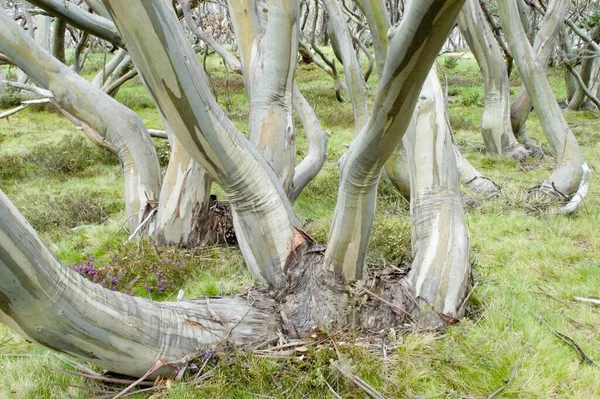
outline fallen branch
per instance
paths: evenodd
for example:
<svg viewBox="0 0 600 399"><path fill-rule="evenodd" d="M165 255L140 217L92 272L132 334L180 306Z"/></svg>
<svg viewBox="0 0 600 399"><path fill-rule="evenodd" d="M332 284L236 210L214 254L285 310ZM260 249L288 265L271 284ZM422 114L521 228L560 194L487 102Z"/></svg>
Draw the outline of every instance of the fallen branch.
<svg viewBox="0 0 600 399"><path fill-rule="evenodd" d="M487 399L493 399L503 391L511 382L516 374L518 364L517 362L513 368L508 378L503 385L487 397Z"/></svg>
<svg viewBox="0 0 600 399"><path fill-rule="evenodd" d="M592 304L598 306L600 306L600 300L596 299L587 298L581 297L577 297L577 296L573 298L575 301L580 302Z"/></svg>
<svg viewBox="0 0 600 399"><path fill-rule="evenodd" d="M590 365L596 366L597 364L590 358L587 355L577 343L573 339L566 335L558 331L548 324L541 316L526 308L540 323L548 329L556 336L564 342L574 348L580 357L583 362Z"/></svg>
<svg viewBox="0 0 600 399"><path fill-rule="evenodd" d="M336 368L343 376L347 378L366 393L370 396L375 399L385 399L385 397L366 382L359 377L352 373L349 369L338 362L333 362Z"/></svg>

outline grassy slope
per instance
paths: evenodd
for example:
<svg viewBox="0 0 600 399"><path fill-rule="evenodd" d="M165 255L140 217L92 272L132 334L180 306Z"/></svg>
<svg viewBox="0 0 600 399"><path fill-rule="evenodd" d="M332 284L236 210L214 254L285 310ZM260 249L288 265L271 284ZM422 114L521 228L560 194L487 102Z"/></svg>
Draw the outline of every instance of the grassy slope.
<svg viewBox="0 0 600 399"><path fill-rule="evenodd" d="M482 87L475 62L464 56L453 69L441 68L449 76L452 122L464 153L474 165L504 188L502 197L492 200L477 198L482 205L467 212L478 284L470 300L470 316L443 334L412 332L387 338L388 352L384 361L380 347L340 346L343 357L350 360L356 373L389 397L440 397L487 396L503 384L515 366L515 377L499 397L556 397L581 398L600 397L600 369L582 364L573 348L561 342L533 317L530 310L542 316L551 326L575 339L591 358L600 360L600 311L586 305L570 302L575 295L591 297L600 295L600 254L598 188L595 176L584 209L572 217L554 215L546 199L528 196L526 190L542 181L552 168L552 158L519 163L485 155L477 125L481 114ZM117 163L83 141L71 141L67 138L80 135L58 114L28 110L0 122L0 186L27 216L64 263L84 262L87 254L94 255L96 264L125 269L124 280L140 276L133 292L159 299L172 297L182 286L189 297L239 292L251 282L237 249L219 248L191 253L174 249L158 250L148 243L125 243L128 234L120 229L123 221L121 177ZM366 396L332 370L329 362L337 357L329 347L309 352L304 360L267 360L241 354L223 355L212 378L199 387L180 382L158 397L187 398L199 397L250 398L256 394L277 397L331 397L325 381L345 398ZM323 171L294 205L309 232L318 240L325 241L336 197L338 175L337 163L352 135L352 113L349 104L336 103L330 80L313 66L301 66L298 83L331 134L328 157ZM29 398L90 397L90 393L69 385L94 385L52 370L69 367L46 349L28 343L0 325L0 397ZM368 257L371 263L397 262L410 255L410 236L407 204L383 181L380 188L380 204ZM230 114L239 128L245 130L247 111L240 78L219 73L219 60L209 60L220 104L227 105L226 86L230 88ZM137 110L149 127L160 128L160 122L149 98L138 83L134 82L121 90L118 99ZM600 152L600 135L592 124L574 127L591 169L596 170ZM156 278L149 270L151 264L162 266L171 283L163 295L145 290L142 283L152 286ZM528 123L529 134L545 144L537 119L533 115ZM553 72L550 79L560 100L565 97L560 72ZM570 122L587 122L597 119L593 114L583 112L566 115ZM170 271L169 264L179 261L185 265L184 272ZM299 156L305 152L306 144L300 139ZM74 145L85 156L75 157Z"/></svg>

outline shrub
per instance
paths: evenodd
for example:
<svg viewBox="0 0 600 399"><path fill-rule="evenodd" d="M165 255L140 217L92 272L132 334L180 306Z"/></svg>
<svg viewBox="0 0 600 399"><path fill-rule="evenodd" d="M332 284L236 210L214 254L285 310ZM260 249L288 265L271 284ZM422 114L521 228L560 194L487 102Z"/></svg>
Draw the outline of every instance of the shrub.
<svg viewBox="0 0 600 399"><path fill-rule="evenodd" d="M95 146L82 136L76 135L65 135L56 143L43 143L35 146L27 157L28 161L35 165L39 168L39 173L70 175L74 175L81 174L97 164L114 165L119 163L117 157L105 150Z"/></svg>

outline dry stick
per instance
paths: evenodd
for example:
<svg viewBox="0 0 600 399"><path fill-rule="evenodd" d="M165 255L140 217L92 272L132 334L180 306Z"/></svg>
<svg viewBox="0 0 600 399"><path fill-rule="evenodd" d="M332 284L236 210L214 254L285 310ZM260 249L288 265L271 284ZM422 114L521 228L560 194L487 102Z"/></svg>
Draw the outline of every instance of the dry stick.
<svg viewBox="0 0 600 399"><path fill-rule="evenodd" d="M328 388L331 394L335 396L334 397L338 399L342 399L342 398L333 388L327 381L324 381Z"/></svg>
<svg viewBox="0 0 600 399"><path fill-rule="evenodd" d="M57 368L53 368L52 370L60 373L73 375L94 380L112 383L123 384L132 384L133 380L113 378L109 377L101 376L90 375L73 371L65 370ZM153 386L155 383L148 381L143 381L137 385L149 386Z"/></svg>
<svg viewBox="0 0 600 399"><path fill-rule="evenodd" d="M144 375L134 382L132 383L122 391L113 397L113 399L117 399L122 397L128 392L136 386L143 382L149 376L157 370L164 366L168 364L165 360L159 359L155 363Z"/></svg>
<svg viewBox="0 0 600 399"><path fill-rule="evenodd" d="M538 321L552 332L556 336L564 342L574 348L584 363L595 366L598 365L590 358L589 358L579 345L573 339L566 335L561 333L552 327L539 315L535 313L523 305Z"/></svg>
<svg viewBox="0 0 600 399"><path fill-rule="evenodd" d="M493 399L505 389L511 382L516 374L518 363L513 367L513 368L508 378L504 384L491 394L486 398L488 399Z"/></svg>
<svg viewBox="0 0 600 399"><path fill-rule="evenodd" d="M385 399L385 397L366 382L354 374L349 370L338 362L335 362L335 366L342 375L347 378L366 393L370 396L375 399Z"/></svg>
<svg viewBox="0 0 600 399"><path fill-rule="evenodd" d="M600 300L596 299L587 298L581 297L577 297L577 296L573 298L575 301L580 302L592 304L598 306L600 306Z"/></svg>
<svg viewBox="0 0 600 399"><path fill-rule="evenodd" d="M370 295L374 297L394 310L396 310L404 314L409 317L409 318L414 320L413 316L408 312L405 310L399 307L379 296L366 288L361 288Z"/></svg>

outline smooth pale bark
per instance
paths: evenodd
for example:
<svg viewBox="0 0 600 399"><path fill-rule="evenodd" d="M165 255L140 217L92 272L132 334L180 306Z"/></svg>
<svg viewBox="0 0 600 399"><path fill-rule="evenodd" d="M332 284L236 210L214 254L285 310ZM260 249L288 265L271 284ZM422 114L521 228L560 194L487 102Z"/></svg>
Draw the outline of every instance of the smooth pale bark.
<svg viewBox="0 0 600 399"><path fill-rule="evenodd" d="M390 16L383 0L355 0L355 2L366 18L372 38L376 61L376 68L378 76L382 75L386 59L388 43L388 32L391 26L390 21Z"/></svg>
<svg viewBox="0 0 600 399"><path fill-rule="evenodd" d="M126 51L120 48L113 56L109 62L105 64L92 80L92 85L99 89L103 87L108 78L123 61L128 57Z"/></svg>
<svg viewBox="0 0 600 399"><path fill-rule="evenodd" d="M410 183L410 174L408 166L408 156L406 150L407 143L406 142L406 134L405 136L397 148L385 164L385 168L386 176L401 195L408 200L410 199L410 194L411 190ZM412 120L407 130L408 131L415 128L414 126L415 120Z"/></svg>
<svg viewBox="0 0 600 399"><path fill-rule="evenodd" d="M83 32L77 44L74 49L73 54L73 63L71 67L74 72L79 73L83 65L85 59L81 60L84 55L84 50L89 40L89 35L87 32Z"/></svg>
<svg viewBox="0 0 600 399"><path fill-rule="evenodd" d="M308 149L306 157L295 167L294 178L291 191L289 196L291 201L295 201L305 187L318 173L321 169L326 159L326 153L328 138L328 133L324 131L316 114L306 99L302 94L298 88L294 85L294 107L304 128L308 144Z"/></svg>
<svg viewBox="0 0 600 399"><path fill-rule="evenodd" d="M164 245L173 244L188 247L201 247L211 243L215 238L203 231L203 225L206 221L210 203L210 192L212 181L204 169L193 160L174 136L170 135L171 152L168 166L163 180L156 218L149 232L155 239L158 245Z"/></svg>
<svg viewBox="0 0 600 399"><path fill-rule="evenodd" d="M0 190L0 321L27 339L59 351L67 353L112 371L133 376L142 376L160 360L176 363L163 367L154 374L171 374L182 358L205 349L211 350L227 342L245 344L277 337L278 321L273 315L274 301L261 299L252 306L246 298L234 297L206 300L156 303L146 299L108 290L91 282L68 268L61 265L6 196ZM214 314L221 320L215 321Z"/></svg>
<svg viewBox="0 0 600 399"><path fill-rule="evenodd" d="M377 186L383 166L399 144L410 121L424 80L438 53L454 25L455 19L464 1L421 0L410 3L400 26L390 40L384 73L380 81L371 116L360 135L354 140L341 162L340 183L337 203L331 228L324 263L326 268L342 275L348 283L362 278L365 256L375 211Z"/></svg>
<svg viewBox="0 0 600 399"><path fill-rule="evenodd" d="M52 55L64 64L66 62L65 57L65 43L66 23L60 18L55 18L54 23L53 29L52 44Z"/></svg>
<svg viewBox="0 0 600 399"><path fill-rule="evenodd" d="M556 190L564 196L570 196L577 192L583 175L585 162L580 148L570 128L565 119L552 91L545 74L543 65L539 62L534 50L525 38L525 32L522 26L518 21L518 10L515 0L503 0L498 2L499 11L505 34L521 76L534 106L542 128L552 147L557 159L558 164L549 178L542 183L541 188L544 192L556 194ZM551 4L558 7L562 3L566 3L566 0L556 0ZM551 15L550 10L545 16ZM543 35L539 32L538 39Z"/></svg>
<svg viewBox="0 0 600 399"><path fill-rule="evenodd" d="M45 51L2 11L0 11L0 51L5 54L43 88L51 91L57 104L73 116L103 135L117 150L124 174L126 214L132 231L146 217L151 207L150 202L158 199L161 181L161 173L154 145L139 117L133 112L92 86L88 82Z"/></svg>
<svg viewBox="0 0 600 399"><path fill-rule="evenodd" d="M540 29L536 35L533 47L534 55L542 68L542 72L545 73L548 62L552 54L553 49L568 8L569 0L553 0L549 5L545 15L540 25ZM532 99L523 83L516 97L511 106L511 122L514 134L521 142L535 150L535 145L527 135L525 130L528 117L534 106ZM517 24L518 20L513 20L511 26L512 30L518 28ZM514 40L526 40L526 36L522 36ZM511 52L515 58L518 55L513 52L511 47ZM502 22L506 30L505 22Z"/></svg>
<svg viewBox="0 0 600 399"><path fill-rule="evenodd" d="M292 114L292 104L293 82L297 65L298 41L299 2L288 0L281 2L268 2L259 8L254 0L231 0L229 4L233 25L240 51L245 85L249 103L249 116L248 137L275 171L287 192L292 188L296 147L296 140Z"/></svg>
<svg viewBox="0 0 600 399"><path fill-rule="evenodd" d="M528 153L517 141L513 133L510 118L510 85L501 50L486 20L478 0L467 0L459 16L459 25L462 33L479 65L483 78L485 94L484 99L484 109L481 120L481 131L487 151L494 155L502 155L515 158L519 160L527 157Z"/></svg>
<svg viewBox="0 0 600 399"><path fill-rule="evenodd" d="M597 77L600 65L599 57L587 57L582 62L580 75L586 87L591 89L592 94L596 95L597 91L593 90L594 82L598 81ZM569 101L567 109L571 111L579 110L582 106L587 98L583 87L575 82L576 86L573 96ZM600 27L597 27L592 35L592 40L597 40L600 33ZM593 45L589 44L587 47L588 52L592 54L595 49ZM571 73L567 72L570 77L572 77Z"/></svg>
<svg viewBox="0 0 600 399"><path fill-rule="evenodd" d="M343 12L339 0L325 0L324 4L327 10L329 16L328 25L332 31L331 39L334 50L338 51L338 55L343 64L345 77L351 99L353 109L355 126L355 137L359 134L367 122L369 116L366 98L366 86L361 73L361 67L355 51L352 38Z"/></svg>
<svg viewBox="0 0 600 399"><path fill-rule="evenodd" d="M105 18L89 13L71 2L63 0L27 0L32 4L39 7L52 15L63 19L72 26L87 32L101 39L106 40L120 47L124 47L124 43L118 33L113 23Z"/></svg>
<svg viewBox="0 0 600 399"><path fill-rule="evenodd" d="M421 326L432 327L443 325L450 319L458 319L462 317L462 304L467 293L471 271L469 259L470 254L468 233L465 224L454 147L451 136L447 132L442 88L437 77L436 68L432 68L420 94L417 106L416 121L413 129L408 129L406 135L407 152L410 175L411 192L410 209L412 225L412 245L413 259L410 271L404 283L415 300L417 306L413 309Z"/></svg>
<svg viewBox="0 0 600 399"><path fill-rule="evenodd" d="M35 18L37 26L35 37L37 43L43 48L49 52L51 48L51 40L52 36L51 34L52 18L47 16L41 15L37 15Z"/></svg>
<svg viewBox="0 0 600 399"><path fill-rule="evenodd" d="M257 278L267 280L272 287L277 289L285 286L284 270L291 252L306 241L297 230L299 223L293 213L287 196L275 173L258 151L233 125L216 102L211 92L203 69L191 46L181 44L187 42L186 35L170 5L161 0L123 2L118 0L102 0L127 44L129 53L146 85L154 99L164 120L193 159L205 168L209 174L222 188L232 206L235 228L241 250L250 269Z"/></svg>

